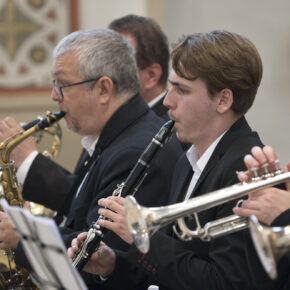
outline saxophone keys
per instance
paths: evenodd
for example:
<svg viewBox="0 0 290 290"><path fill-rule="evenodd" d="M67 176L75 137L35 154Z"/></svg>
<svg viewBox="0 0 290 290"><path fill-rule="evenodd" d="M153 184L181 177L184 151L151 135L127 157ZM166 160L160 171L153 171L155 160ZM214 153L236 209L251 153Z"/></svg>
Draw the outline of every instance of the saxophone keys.
<svg viewBox="0 0 290 290"><path fill-rule="evenodd" d="M18 203L20 202L16 199L14 197L13 199L9 201L9 203L10 205L19 207L21 204L22 203Z"/></svg>
<svg viewBox="0 0 290 290"><path fill-rule="evenodd" d="M7 188L7 182L3 180L1 180L1 185L4 191L5 192Z"/></svg>
<svg viewBox="0 0 290 290"><path fill-rule="evenodd" d="M6 192L6 198L9 204L12 204L10 202L14 199L15 200L13 192L9 191L10 192Z"/></svg>

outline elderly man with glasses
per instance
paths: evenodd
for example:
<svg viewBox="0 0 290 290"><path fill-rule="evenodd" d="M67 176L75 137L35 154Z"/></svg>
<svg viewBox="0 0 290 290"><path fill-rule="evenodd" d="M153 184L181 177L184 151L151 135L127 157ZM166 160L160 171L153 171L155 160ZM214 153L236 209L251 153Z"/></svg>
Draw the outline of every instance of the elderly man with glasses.
<svg viewBox="0 0 290 290"><path fill-rule="evenodd" d="M33 162L24 181L23 194L24 198L44 205L56 210L67 217L63 227L58 227L66 245L70 245L72 239L79 233L89 228L93 221L98 219L98 199L112 195L118 184L124 181L142 153L164 122L151 111L146 103L139 93L140 88L134 56L132 47L117 33L108 29L91 29L74 32L63 39L54 50L53 57L52 75L54 79L51 97L58 105L60 110L66 113L64 117L68 128L83 137L82 144L90 156L78 175L72 178L74 182L70 193L65 194L57 187L48 192L42 178L44 170L49 175L57 175L58 171L54 169L53 162L46 167L42 167L42 173ZM172 138L164 147L152 163L147 176L136 194L136 198L143 204L149 206L167 204L167 195L174 165L182 151L176 138ZM16 261L23 263L22 251L18 244L18 240L9 221L2 216L0 227L6 233L0 244L1 248L16 248ZM103 240L112 247L119 249L126 249L127 245L113 233L108 233ZM90 288L90 279L86 276L86 282ZM21 166L23 162L17 162L17 166ZM5 124L8 132L9 124ZM43 158L37 154L37 158ZM36 192L36 188L42 189Z"/></svg>

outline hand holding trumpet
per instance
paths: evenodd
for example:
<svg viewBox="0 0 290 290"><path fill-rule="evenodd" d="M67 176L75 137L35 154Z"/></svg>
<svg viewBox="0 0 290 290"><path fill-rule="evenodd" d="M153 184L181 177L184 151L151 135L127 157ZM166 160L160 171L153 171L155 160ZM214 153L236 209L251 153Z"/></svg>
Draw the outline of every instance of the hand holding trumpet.
<svg viewBox="0 0 290 290"><path fill-rule="evenodd" d="M235 207L233 210L235 214L248 217L255 215L258 219L266 224L270 225L279 215L290 207L290 183L289 181L285 183L287 190L283 190L276 188L270 187L272 188L263 189L249 194L249 198L243 202L242 207ZM272 165L277 158L276 154L274 150L271 146L266 146L262 148L258 147L253 147L251 151L252 155L246 155L244 159L245 164L249 170L245 172L239 172L238 176L241 182L248 181L253 175L253 169L261 167L268 163L270 172L272 169ZM285 170L285 172L290 171L290 161Z"/></svg>

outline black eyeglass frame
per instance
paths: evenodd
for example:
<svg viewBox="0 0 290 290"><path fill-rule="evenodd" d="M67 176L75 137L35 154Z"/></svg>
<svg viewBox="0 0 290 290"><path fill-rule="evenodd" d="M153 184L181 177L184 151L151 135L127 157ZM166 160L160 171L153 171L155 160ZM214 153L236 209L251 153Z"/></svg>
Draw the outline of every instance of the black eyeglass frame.
<svg viewBox="0 0 290 290"><path fill-rule="evenodd" d="M56 85L55 82L57 81L53 80L52 81L53 88L56 88L56 90L61 99L64 99L64 94L63 96L62 88L74 86L83 84L88 82L97 81L103 76L100 76L100 77L92 79L86 80L79 82L66 85L60 86Z"/></svg>

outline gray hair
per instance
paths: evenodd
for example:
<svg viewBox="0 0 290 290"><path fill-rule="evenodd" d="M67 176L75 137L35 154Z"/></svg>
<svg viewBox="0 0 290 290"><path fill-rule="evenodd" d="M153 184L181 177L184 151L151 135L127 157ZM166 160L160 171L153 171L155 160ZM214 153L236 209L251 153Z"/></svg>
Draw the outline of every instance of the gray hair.
<svg viewBox="0 0 290 290"><path fill-rule="evenodd" d="M79 62L78 67L80 75L82 76L84 80L97 78L101 76L108 76L114 81L117 95L131 94L135 94L140 91L140 87L133 49L118 33L108 29L89 29L76 31L68 35L61 40L53 51L53 57L54 59L69 52L75 51L77 54Z"/></svg>

